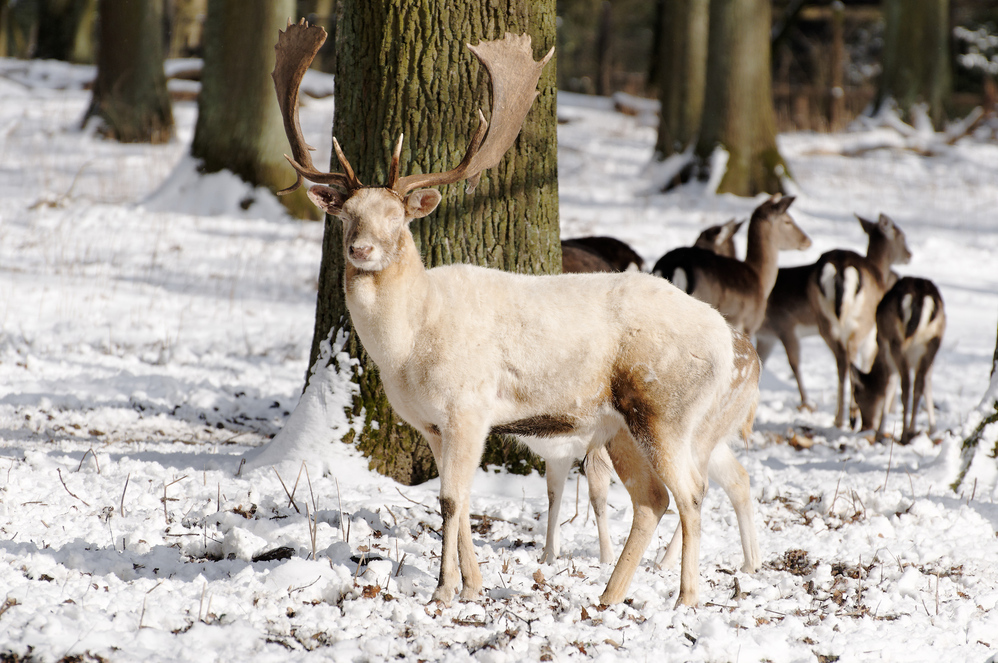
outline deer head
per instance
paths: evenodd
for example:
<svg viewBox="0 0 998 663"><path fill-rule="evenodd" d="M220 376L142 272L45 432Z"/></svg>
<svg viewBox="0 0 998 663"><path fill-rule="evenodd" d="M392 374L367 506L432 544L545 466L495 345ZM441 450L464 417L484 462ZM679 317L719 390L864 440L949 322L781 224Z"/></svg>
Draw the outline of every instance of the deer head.
<svg viewBox="0 0 998 663"><path fill-rule="evenodd" d="M410 220L430 214L440 202L441 194L432 187L468 180L468 192L473 191L483 171L498 164L515 139L538 92L536 88L541 71L553 54L553 47L541 61L533 61L530 36L506 34L503 40L485 41L468 48L486 68L491 82L492 94L491 125L479 110L479 123L461 162L451 171L401 176L400 156L404 137L400 135L390 162L388 183L376 186L364 185L355 174L334 137L333 146L343 173L321 172L312 164L309 145L304 141L298 118L298 96L302 77L327 36L321 26L310 26L303 20L296 24L288 23L287 29L280 33L276 47L277 57L273 78L293 156L285 155L297 174L296 183L278 193L287 194L299 188L306 179L318 184L308 190L309 197L320 209L343 220L346 258L357 268L366 271L379 271L394 261L400 238Z"/></svg>

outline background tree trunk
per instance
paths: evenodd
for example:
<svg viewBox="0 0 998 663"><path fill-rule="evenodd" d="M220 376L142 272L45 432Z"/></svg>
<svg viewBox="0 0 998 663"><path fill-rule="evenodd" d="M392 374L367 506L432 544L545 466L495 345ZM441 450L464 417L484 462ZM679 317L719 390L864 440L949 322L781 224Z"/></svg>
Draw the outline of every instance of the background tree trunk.
<svg viewBox="0 0 998 663"><path fill-rule="evenodd" d="M38 0L38 29L36 47L34 57L41 59L55 59L79 63L94 63L95 49L94 40L96 25L97 0Z"/></svg>
<svg viewBox="0 0 998 663"><path fill-rule="evenodd" d="M144 142L161 143L170 139L173 134L173 118L163 65L162 28L162 0L151 0L147 2L133 2L129 0L100 0L100 42L97 75L93 90L92 101L83 121L95 116L101 119L100 133L122 142Z"/></svg>
<svg viewBox="0 0 998 663"><path fill-rule="evenodd" d="M661 104L661 110L655 154L658 160L684 151L696 141L700 128L706 76L709 0L665 0L660 4L654 67L655 82Z"/></svg>
<svg viewBox="0 0 998 663"><path fill-rule="evenodd" d="M191 150L192 156L201 160L204 172L231 171L247 182L276 191L289 184L288 164L283 155L292 153L285 134L271 76L275 61L274 45L279 31L286 27L288 19L298 20L294 0L209 0L205 29L204 60L201 91L198 102L198 115ZM295 215L307 218L318 218L318 213L303 190L279 199Z"/></svg>
<svg viewBox="0 0 998 663"><path fill-rule="evenodd" d="M459 162L477 123L476 109L489 110L488 76L464 45L501 37L507 32L531 34L536 60L555 43L555 10L551 0L494 0L466 3L431 0L412 7L395 3L343 2L337 26L336 113L333 132L363 183L385 183L392 147L403 130L402 173L446 171ZM555 63L546 66L539 83L540 93L513 148L496 168L486 172L474 194L466 196L463 184L442 187L443 201L433 214L410 225L427 267L455 262L476 264L524 273L552 273L560 271L561 262L558 223ZM352 414L365 417L364 430L354 442L371 460L372 467L406 484L420 483L436 475L432 457L421 436L395 416L384 395L376 368L352 334L347 349L362 362L357 378L361 390ZM326 218L311 365L317 360L319 343L337 329L350 329L342 285L344 264L340 220ZM486 453L486 462L501 463L512 469L533 467L529 455L492 440Z"/></svg>
<svg viewBox="0 0 998 663"><path fill-rule="evenodd" d="M696 155L701 167L701 177L707 178L710 158L716 147L723 147L728 153L726 169L716 192L752 196L761 192L776 193L782 191L782 177L790 175L776 144L775 114L772 101L770 44L771 6L767 0L711 0L710 7L706 84L700 135L696 148Z"/></svg>
<svg viewBox="0 0 998 663"><path fill-rule="evenodd" d="M170 35L168 53L170 58L177 58L190 57L199 51L203 41L204 20L207 8L207 0L169 0L168 9L170 28Z"/></svg>
<svg viewBox="0 0 998 663"><path fill-rule="evenodd" d="M949 0L885 0L883 4L885 16L883 71L875 103L875 110L880 110L889 99L893 99L907 120L913 106L919 103L928 104L930 118L937 129L942 128L952 88L949 19Z"/></svg>

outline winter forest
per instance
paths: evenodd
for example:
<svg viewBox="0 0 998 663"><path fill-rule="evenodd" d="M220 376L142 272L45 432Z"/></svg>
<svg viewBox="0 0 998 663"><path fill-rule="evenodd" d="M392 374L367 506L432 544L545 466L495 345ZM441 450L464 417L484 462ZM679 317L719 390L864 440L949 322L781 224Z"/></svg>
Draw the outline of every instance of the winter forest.
<svg viewBox="0 0 998 663"><path fill-rule="evenodd" d="M0 662L661 660L717 662L998 661L998 8L988 0L492 0L383 3L327 0L0 0Z"/></svg>

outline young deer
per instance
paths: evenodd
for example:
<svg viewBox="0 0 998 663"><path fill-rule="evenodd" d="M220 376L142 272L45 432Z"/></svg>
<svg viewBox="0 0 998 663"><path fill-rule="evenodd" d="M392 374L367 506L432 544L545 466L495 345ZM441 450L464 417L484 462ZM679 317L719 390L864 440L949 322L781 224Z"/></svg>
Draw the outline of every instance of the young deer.
<svg viewBox="0 0 998 663"><path fill-rule="evenodd" d="M736 258L735 247L733 237L745 222L732 219L725 223L712 226L701 232L693 246L710 251L716 254L730 258Z"/></svg>
<svg viewBox="0 0 998 663"><path fill-rule="evenodd" d="M778 251L807 249L812 242L787 213L788 208L795 198L777 194L760 204L753 213L748 228L748 241L745 261L718 255L710 251L695 247L678 248L667 253L654 265L653 274L666 278L691 295L716 307L732 326L751 336L763 322L768 297L776 280Z"/></svg>
<svg viewBox="0 0 998 663"><path fill-rule="evenodd" d="M811 408L804 386L800 369L800 338L818 333L818 319L808 296L807 285L818 263L779 269L776 281L767 301L766 314L762 325L756 332L756 347L761 360L765 362L778 340L784 345L789 364L798 385L802 408ZM867 260L880 265L887 275L887 284L889 288L898 277L889 269L891 264L906 264L911 257L904 234L889 217L881 214L878 223L856 216L868 238Z"/></svg>
<svg viewBox="0 0 998 663"><path fill-rule="evenodd" d="M330 186L312 186L308 196L324 211L339 218L344 224L345 294L353 328L379 369L386 395L396 412L426 437L439 470L443 538L439 581L432 598L448 604L460 587L463 599L477 596L483 583L473 547L469 516L471 483L489 432L533 437L554 448L571 440L586 448L607 445L617 472L623 476L635 506L631 532L600 601L620 602L668 502L665 487L674 495L683 530L679 604L697 604L700 510L711 454L718 441L734 436L754 412L758 396L758 359L745 338L734 334L718 313L659 279L639 273L526 276L463 264L425 269L407 224L432 212L442 197L433 187L468 179L475 184L483 171L497 164L514 140L535 96L541 69L551 56L535 63L527 35L483 42L470 48L486 68L493 83L492 126L479 113L479 127L460 165L452 171L400 177L400 140L393 155L386 186L363 186L333 140L343 173L325 173L315 170L297 120L297 95L302 76L326 36L322 29L301 23L280 34L274 78L298 177L293 191L304 178Z"/></svg>
<svg viewBox="0 0 998 663"><path fill-rule="evenodd" d="M808 276L807 297L814 314L818 330L835 357L837 367L838 387L835 426L842 427L846 421L847 409L851 410L851 392L848 388L849 365L854 365L862 372L870 372L877 353L876 308L887 289L891 264L907 262L910 256L903 234L891 219L881 214L875 233L877 240L875 248L872 233L869 258L846 250L835 250L827 252L821 256Z"/></svg>
<svg viewBox="0 0 998 663"><path fill-rule="evenodd" d="M893 392L895 375L900 374L903 407L901 444L907 444L915 434L915 420L920 400L925 395L930 433L936 428L931 385L931 369L945 330L946 318L942 297L934 283L922 278L903 277L889 290L877 307L876 314L878 345L878 352L871 370L863 374L851 365L854 396L862 418L862 429L876 429L875 439L881 439L884 423L884 415Z"/></svg>
<svg viewBox="0 0 998 663"><path fill-rule="evenodd" d="M589 251L597 255L609 264L612 270L620 272L629 271L643 271L644 261L630 245L616 238L607 236L589 236L561 240L563 254L566 247Z"/></svg>

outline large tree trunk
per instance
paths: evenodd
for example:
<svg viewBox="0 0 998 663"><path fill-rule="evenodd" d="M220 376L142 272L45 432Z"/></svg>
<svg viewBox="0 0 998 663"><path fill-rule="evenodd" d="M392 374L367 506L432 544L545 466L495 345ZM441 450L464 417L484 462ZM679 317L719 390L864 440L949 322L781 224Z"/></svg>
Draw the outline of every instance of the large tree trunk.
<svg viewBox="0 0 998 663"><path fill-rule="evenodd" d="M162 28L162 0L151 0L147 2L134 2L130 0L101 0L99 7L100 17L100 40L97 75L90 106L83 121L95 116L101 119L100 133L122 142L140 142L163 143L173 136L173 118L163 65Z"/></svg>
<svg viewBox="0 0 998 663"><path fill-rule="evenodd" d="M938 130L944 123L952 87L950 57L949 0L884 0L885 32L882 76L874 106L877 111L889 100L894 100L906 120L915 104L926 104L931 119Z"/></svg>
<svg viewBox="0 0 998 663"><path fill-rule="evenodd" d="M385 183L392 146L400 132L405 132L402 173L444 171L459 163L476 125L476 109L489 109L487 75L464 45L502 37L505 32L530 33L536 58L555 44L555 12L552 0L510 0L464 3L432 0L413 7L392 3L344 2L337 26L336 109L334 133L362 182ZM524 273L552 273L560 271L561 260L558 224L555 67L553 63L544 70L539 85L540 93L513 148L496 168L486 172L474 194L466 195L463 185L445 186L440 206L430 217L412 222L413 234L428 267L450 263L470 263ZM432 457L423 439L394 414L382 390L377 371L354 335L348 336L347 351L362 362L355 378L359 385L352 416L364 418L362 431L354 442L371 460L372 467L406 484L420 483L436 475ZM326 218L311 365L315 365L321 343L337 330L350 330L343 292L343 253L340 221ZM528 456L492 440L485 461L529 469Z"/></svg>
<svg viewBox="0 0 998 663"><path fill-rule="evenodd" d="M700 128L706 77L708 26L710 0L664 0L660 5L657 33L653 84L657 87L661 108L658 136L655 148L656 158L661 159L683 152L696 141Z"/></svg>
<svg viewBox="0 0 998 663"><path fill-rule="evenodd" d="M696 148L696 155L701 167L701 176L706 178L714 149L723 148L727 154L725 172L720 178L717 192L751 197L761 192L773 193L782 192L782 178L790 175L776 144L775 114L772 103L770 49L771 7L767 0L711 0L710 10L706 84L700 135Z"/></svg>
<svg viewBox="0 0 998 663"><path fill-rule="evenodd" d="M274 46L279 31L285 28L288 20L297 18L295 0L209 0L205 27L204 60L201 91L198 102L198 115L191 150L191 155L202 161L203 172L231 171L247 182L276 191L288 184L288 165L283 155L291 153L285 134L271 76L275 60ZM316 210L302 191L282 197L281 202L298 216L318 218Z"/></svg>

